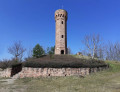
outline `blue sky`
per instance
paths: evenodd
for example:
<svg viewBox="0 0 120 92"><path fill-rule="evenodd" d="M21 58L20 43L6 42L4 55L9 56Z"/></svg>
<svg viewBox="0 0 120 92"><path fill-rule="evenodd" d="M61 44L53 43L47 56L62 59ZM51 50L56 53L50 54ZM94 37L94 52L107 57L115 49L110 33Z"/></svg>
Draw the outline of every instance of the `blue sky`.
<svg viewBox="0 0 120 92"><path fill-rule="evenodd" d="M84 48L83 44L81 42L85 35L93 34L100 34L104 42L111 41L111 42L120 41L120 0L0 0L0 59L5 59L5 58L9 59L12 57L8 52L8 47L12 45L15 41L22 41L23 46L28 50L32 48L38 43L44 47L45 49L49 46L54 46L55 44L55 25L54 14L55 10L60 9L63 5L63 9L67 10L68 14L67 29L68 45L71 49L74 54ZM26 54L27 56L27 51Z"/></svg>

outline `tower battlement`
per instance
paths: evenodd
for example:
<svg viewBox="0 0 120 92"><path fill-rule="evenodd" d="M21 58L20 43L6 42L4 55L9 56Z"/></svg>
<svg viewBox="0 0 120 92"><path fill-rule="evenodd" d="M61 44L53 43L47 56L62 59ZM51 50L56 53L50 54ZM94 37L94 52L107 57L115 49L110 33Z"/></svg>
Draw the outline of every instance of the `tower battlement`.
<svg viewBox="0 0 120 92"><path fill-rule="evenodd" d="M59 19L60 18L64 20L64 19L67 20L67 11L63 10L64 9L58 9L60 10L56 10L55 13L55 20Z"/></svg>

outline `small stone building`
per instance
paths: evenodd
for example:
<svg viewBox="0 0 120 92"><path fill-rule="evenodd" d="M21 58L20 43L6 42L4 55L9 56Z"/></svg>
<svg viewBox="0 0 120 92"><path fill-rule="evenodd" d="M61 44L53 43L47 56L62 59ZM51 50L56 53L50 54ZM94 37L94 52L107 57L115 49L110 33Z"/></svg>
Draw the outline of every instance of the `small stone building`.
<svg viewBox="0 0 120 92"><path fill-rule="evenodd" d="M76 55L83 56L82 53L83 52L80 52L76 53Z"/></svg>

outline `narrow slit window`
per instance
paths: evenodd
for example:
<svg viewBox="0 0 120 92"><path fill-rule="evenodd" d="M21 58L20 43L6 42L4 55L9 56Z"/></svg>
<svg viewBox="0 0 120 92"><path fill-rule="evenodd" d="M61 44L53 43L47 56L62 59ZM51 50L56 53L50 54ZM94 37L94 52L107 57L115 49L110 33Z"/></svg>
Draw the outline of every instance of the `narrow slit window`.
<svg viewBox="0 0 120 92"><path fill-rule="evenodd" d="M65 37L63 36L62 34L61 38Z"/></svg>
<svg viewBox="0 0 120 92"><path fill-rule="evenodd" d="M61 23L63 24L63 20Z"/></svg>

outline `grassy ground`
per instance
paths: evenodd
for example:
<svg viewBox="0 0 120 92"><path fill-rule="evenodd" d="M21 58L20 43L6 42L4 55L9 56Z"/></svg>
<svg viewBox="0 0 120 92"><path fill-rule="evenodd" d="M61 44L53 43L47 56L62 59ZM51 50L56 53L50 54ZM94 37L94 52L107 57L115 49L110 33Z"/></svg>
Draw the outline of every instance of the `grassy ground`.
<svg viewBox="0 0 120 92"><path fill-rule="evenodd" d="M91 67L96 67L103 66L107 66L102 60L94 59L89 58L91 57L83 56L81 57L77 55L71 55L73 56L69 55L55 55L49 56L51 55L48 55L44 56L40 58L33 58L27 59L24 63L23 61L23 66L26 67L32 67L37 68L37 67L41 68L39 67L43 68L47 67L48 68L65 68L69 67L74 68L78 68L82 67L80 68Z"/></svg>
<svg viewBox="0 0 120 92"><path fill-rule="evenodd" d="M0 92L120 92L120 64L119 62L115 62L105 61L110 64L111 68L108 70L103 71L98 73L95 73L85 77L86 78L76 77L55 77L43 78L39 78L35 79L31 78L18 79L12 84L4 84L4 80L3 82L0 82ZM0 80L2 80L1 78Z"/></svg>

